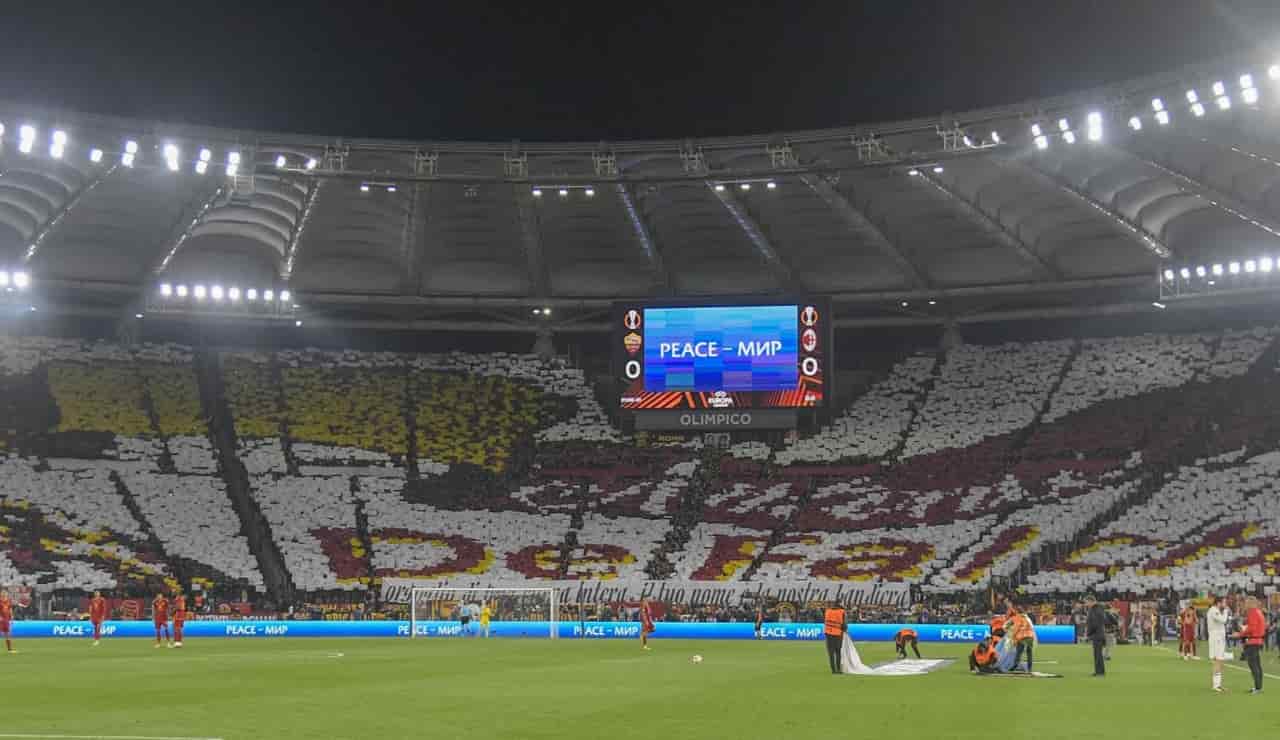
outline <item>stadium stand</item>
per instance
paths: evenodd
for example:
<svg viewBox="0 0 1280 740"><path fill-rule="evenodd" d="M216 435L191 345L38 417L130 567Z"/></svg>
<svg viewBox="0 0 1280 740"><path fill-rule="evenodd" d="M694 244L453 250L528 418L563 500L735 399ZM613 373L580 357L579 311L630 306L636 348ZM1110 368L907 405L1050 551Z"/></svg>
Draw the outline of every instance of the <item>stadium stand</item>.
<svg viewBox="0 0 1280 740"><path fill-rule="evenodd" d="M1247 586L1274 579L1278 552L1273 489L1280 395L1263 382L1275 375L1277 327L961 346L903 358L816 434L779 446L749 439L719 451L696 441L638 446L610 423L579 369L527 355L408 354L307 350L209 352L210 366L188 348L21 338L0 339L0 402L15 415L4 431L4 576L18 583L46 582L67 589L139 590L175 578L207 588L265 589L260 553L247 536L255 521L240 510L224 460L243 466L248 497L297 592L320 595L368 591L383 577L468 577L478 582L637 578L904 581L936 595L970 592L998 579L1038 593L1068 593L1091 587L1134 593L1170 585ZM219 384L234 430L230 458L221 455L206 400L218 397L205 383Z"/></svg>

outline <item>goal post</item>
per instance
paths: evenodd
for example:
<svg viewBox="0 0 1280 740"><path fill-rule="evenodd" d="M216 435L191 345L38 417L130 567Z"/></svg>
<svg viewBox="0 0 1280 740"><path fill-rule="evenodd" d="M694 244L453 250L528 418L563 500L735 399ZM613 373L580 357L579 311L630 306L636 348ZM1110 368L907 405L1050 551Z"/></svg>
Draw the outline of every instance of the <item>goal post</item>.
<svg viewBox="0 0 1280 740"><path fill-rule="evenodd" d="M474 587L468 588L414 587L410 596L410 639L419 636L419 625L430 622L450 624L450 629L439 634L482 635L480 622L483 610L488 607L492 623L502 623L508 635L543 636L558 640L559 605L557 589L546 587L503 588ZM519 623L529 623L528 632L520 629ZM545 634L541 628L546 625Z"/></svg>

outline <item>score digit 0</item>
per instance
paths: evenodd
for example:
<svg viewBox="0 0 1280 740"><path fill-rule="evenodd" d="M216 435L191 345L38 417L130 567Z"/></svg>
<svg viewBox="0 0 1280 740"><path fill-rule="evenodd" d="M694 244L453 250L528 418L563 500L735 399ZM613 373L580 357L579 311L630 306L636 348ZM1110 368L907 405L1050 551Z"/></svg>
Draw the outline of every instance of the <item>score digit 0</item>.
<svg viewBox="0 0 1280 740"><path fill-rule="evenodd" d="M817 359L813 357L807 357L802 360L801 367L803 373L807 376L814 376L818 374L819 367Z"/></svg>
<svg viewBox="0 0 1280 740"><path fill-rule="evenodd" d="M625 364L624 369L625 376L629 380L634 380L639 378L641 374L641 366L639 362L635 360L630 360Z"/></svg>

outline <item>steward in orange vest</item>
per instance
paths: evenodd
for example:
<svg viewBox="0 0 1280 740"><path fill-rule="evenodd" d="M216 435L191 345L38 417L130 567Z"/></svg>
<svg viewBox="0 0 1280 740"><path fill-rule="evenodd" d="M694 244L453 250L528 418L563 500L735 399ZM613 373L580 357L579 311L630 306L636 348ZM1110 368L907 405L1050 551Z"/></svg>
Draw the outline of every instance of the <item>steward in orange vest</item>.
<svg viewBox="0 0 1280 740"><path fill-rule="evenodd" d="M823 629L831 671L835 675L840 675L842 671L840 654L846 629L846 621L845 610L834 605L825 609Z"/></svg>

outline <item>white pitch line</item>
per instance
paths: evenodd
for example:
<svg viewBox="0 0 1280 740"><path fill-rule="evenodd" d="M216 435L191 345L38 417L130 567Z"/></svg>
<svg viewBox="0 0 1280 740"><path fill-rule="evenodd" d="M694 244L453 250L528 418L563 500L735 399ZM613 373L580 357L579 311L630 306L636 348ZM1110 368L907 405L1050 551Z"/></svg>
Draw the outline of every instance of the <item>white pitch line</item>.
<svg viewBox="0 0 1280 740"><path fill-rule="evenodd" d="M40 734L24 734L0 733L0 738L7 738L35 740L39 739L52 740L223 740L223 738L209 737L165 736L143 736L129 735L125 736L103 735Z"/></svg>
<svg viewBox="0 0 1280 740"><path fill-rule="evenodd" d="M1243 672L1248 673L1252 676L1252 673L1249 669L1234 665L1229 661L1224 661L1223 665L1227 668ZM1264 672L1263 675L1268 678L1280 680L1280 676ZM1172 653L1173 651L1162 646L1156 646L1156 649ZM1206 658L1203 662L1209 663L1210 661Z"/></svg>

